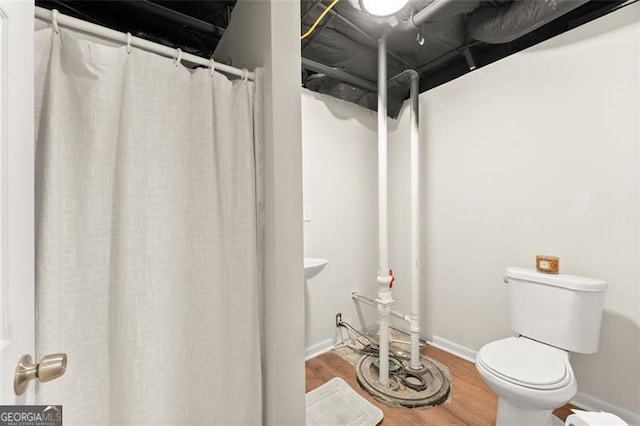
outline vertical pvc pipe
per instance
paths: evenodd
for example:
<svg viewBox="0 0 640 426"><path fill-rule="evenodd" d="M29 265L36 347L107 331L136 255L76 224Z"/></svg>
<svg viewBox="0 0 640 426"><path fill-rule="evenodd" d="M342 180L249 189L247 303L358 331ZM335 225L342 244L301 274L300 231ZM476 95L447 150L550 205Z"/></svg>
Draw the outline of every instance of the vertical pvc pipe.
<svg viewBox="0 0 640 426"><path fill-rule="evenodd" d="M388 204L387 181L387 61L386 40L383 36L378 43L378 211L379 215L378 226L378 261L379 269L388 270Z"/></svg>
<svg viewBox="0 0 640 426"><path fill-rule="evenodd" d="M420 313L419 270L419 159L420 152L419 149L419 75L412 72L410 89L411 109L410 144L411 166L410 192L411 194L411 217L410 221L411 231L411 311L410 320L411 342L411 353L410 368L416 370L421 369L420 355L419 351Z"/></svg>
<svg viewBox="0 0 640 426"><path fill-rule="evenodd" d="M388 211L387 170L387 59L386 38L383 34L378 43L378 216L378 282L379 288L378 292L377 307L379 315L379 381L382 386L389 386L389 339L388 335L389 317L392 300L391 295L388 259Z"/></svg>

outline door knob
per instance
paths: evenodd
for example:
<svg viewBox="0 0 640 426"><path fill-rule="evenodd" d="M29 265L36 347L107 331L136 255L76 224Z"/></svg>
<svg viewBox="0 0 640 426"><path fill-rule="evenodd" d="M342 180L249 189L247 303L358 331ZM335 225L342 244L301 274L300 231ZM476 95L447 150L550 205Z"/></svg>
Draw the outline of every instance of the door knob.
<svg viewBox="0 0 640 426"><path fill-rule="evenodd" d="M37 378L41 382L46 382L57 378L61 376L65 373L67 364L67 355L63 353L45 355L38 364L34 363L32 357L28 354L23 355L20 359L15 370L14 381L14 391L16 395L21 395L26 392L29 382Z"/></svg>

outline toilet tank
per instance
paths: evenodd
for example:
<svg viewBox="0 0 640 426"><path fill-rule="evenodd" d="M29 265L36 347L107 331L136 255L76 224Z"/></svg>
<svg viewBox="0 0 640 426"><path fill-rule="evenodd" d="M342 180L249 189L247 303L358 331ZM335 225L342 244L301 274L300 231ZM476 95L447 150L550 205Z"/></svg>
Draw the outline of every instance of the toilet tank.
<svg viewBox="0 0 640 426"><path fill-rule="evenodd" d="M598 348L604 299L604 294L608 287L605 281L583 277L561 274L545 274L532 269L512 267L506 269L505 281L509 288L509 299L512 330L524 336L568 351L587 354L597 352Z"/></svg>

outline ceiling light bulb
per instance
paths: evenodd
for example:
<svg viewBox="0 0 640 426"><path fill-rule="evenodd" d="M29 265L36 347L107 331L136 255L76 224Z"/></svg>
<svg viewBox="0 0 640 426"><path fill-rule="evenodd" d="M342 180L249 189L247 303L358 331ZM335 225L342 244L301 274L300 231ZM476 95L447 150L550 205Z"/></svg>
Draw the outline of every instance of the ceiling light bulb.
<svg viewBox="0 0 640 426"><path fill-rule="evenodd" d="M370 14L379 17L387 17L392 15L396 13L406 6L409 2L409 0L359 0L361 8Z"/></svg>

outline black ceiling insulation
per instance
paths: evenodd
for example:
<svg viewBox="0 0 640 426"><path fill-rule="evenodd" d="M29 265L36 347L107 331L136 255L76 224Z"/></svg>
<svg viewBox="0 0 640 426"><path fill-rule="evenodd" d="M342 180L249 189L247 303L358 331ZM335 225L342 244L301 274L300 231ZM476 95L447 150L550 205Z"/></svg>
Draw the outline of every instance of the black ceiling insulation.
<svg viewBox="0 0 640 426"><path fill-rule="evenodd" d="M58 9L61 13L123 32L130 32L132 35L173 47L180 48L186 52L205 57L211 57L227 26L236 0L192 1L111 0L107 1L36 0L36 5L49 9Z"/></svg>
<svg viewBox="0 0 640 426"><path fill-rule="evenodd" d="M425 91L555 36L606 14L631 2L611 0L462 0L456 3L447 14L423 24L420 29L424 42L421 46L416 40L417 33L392 34L388 44L388 78L408 68L415 69L421 76L420 91ZM302 57L348 73L374 84L377 79L377 40L385 30L395 25L393 20L372 17L360 10L357 0L341 0L311 35L302 41ZM309 89L349 101L373 110L377 110L377 96L375 92L342 82L321 72L303 68L303 85ZM302 32L306 31L332 0L302 0ZM388 115L395 119L409 93L408 87L390 84L388 98ZM429 5L434 0L414 0L395 17L401 22ZM551 21L540 18L543 13L550 12ZM528 19L537 24L531 28L524 26ZM499 21L500 15L506 15L508 19Z"/></svg>
<svg viewBox="0 0 640 426"><path fill-rule="evenodd" d="M388 78L406 69L415 69L421 76L420 91L425 91L466 74L473 68L482 67L604 15L636 0L461 0L453 2L447 15L431 20L420 27L424 42L421 46L416 40L417 33L396 34L389 39ZM377 77L377 41L383 32L428 6L435 0L414 0L394 17L385 19L375 18L361 11L357 0L340 0L311 35L301 42L302 57L366 80L366 89L342 82L324 72L313 71L308 67L302 66L303 87L352 102L373 110L377 110L377 95L374 88ZM211 57L229 22L236 0L194 1L123 0L101 1L36 0L36 5L50 9L56 8L62 13L173 47L204 57ZM527 28L493 18L512 12L525 20L541 10L558 10L562 15L539 27ZM301 0L301 32L306 31L332 0ZM404 100L408 97L408 87L391 83L388 89L388 115L396 119ZM568 13L561 9L571 3Z"/></svg>

